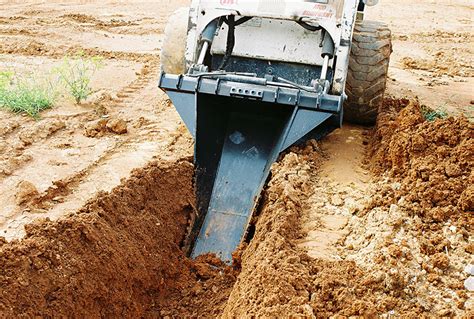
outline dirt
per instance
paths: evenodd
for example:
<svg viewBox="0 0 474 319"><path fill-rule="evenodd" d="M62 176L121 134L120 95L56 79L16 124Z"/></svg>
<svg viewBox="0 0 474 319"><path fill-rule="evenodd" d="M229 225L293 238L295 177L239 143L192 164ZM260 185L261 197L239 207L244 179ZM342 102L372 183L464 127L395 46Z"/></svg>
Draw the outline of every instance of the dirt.
<svg viewBox="0 0 474 319"><path fill-rule="evenodd" d="M367 11L367 18L387 21L394 35L394 49L389 74L388 95L375 129L346 125L320 141L292 148L275 165L253 222L254 234L235 252L233 266L225 265L212 255L189 260L181 249L194 213L193 167L190 161L194 142L167 97L156 88L160 49L167 15L189 1L90 1L3 1L0 17L0 69L45 72L60 64L63 56L80 52L104 57L104 67L93 76L93 95L80 105L64 97L54 108L42 113L39 121L0 110L0 237L0 294L0 318L34 317L215 318L283 317L324 318L342 316L383 317L474 317L474 295L465 286L467 265L474 264L473 217L473 132L472 7L468 1L421 1L414 7L412 2L388 0ZM423 116L429 108L454 116L429 122Z"/></svg>
<svg viewBox="0 0 474 319"><path fill-rule="evenodd" d="M187 259L181 248L193 213L194 193L192 185L193 165L185 159L174 163L154 162L141 169L134 171L129 179L109 193L100 193L79 211L56 222L44 218L26 226L26 235L21 241L15 240L7 244L3 238L0 247L0 281L2 285L0 296L0 312L3 317L59 316L70 317L158 317L170 315L175 316L218 315L222 310L216 306L225 303L237 273L213 256L203 256L194 261Z"/></svg>
<svg viewBox="0 0 474 319"><path fill-rule="evenodd" d="M189 207L193 200L191 180L193 166L186 161L171 166L152 164L143 170L134 172L132 177L124 184L109 194L101 194L85 206L81 211L58 222L43 219L27 226L25 239L1 245L1 257L2 313L12 317L20 315L27 316L116 316L120 315L140 316L154 298L162 298L164 287L174 285L179 289L181 275L186 276L184 259L179 250L179 243L183 240L187 222L192 211ZM173 186L179 186L180 194L172 191Z"/></svg>
<svg viewBox="0 0 474 319"><path fill-rule="evenodd" d="M368 168L381 177L374 183L371 198L363 210L355 214L348 225L348 234L343 242L342 257L347 260L355 260L357 264L373 273L396 278L406 297L415 301L422 313L430 313L439 316L462 316L473 311L473 295L464 288L463 283L466 278L463 269L473 261L471 248L474 219L472 201L472 173L474 153L473 124L465 118L450 117L429 122L422 115L423 109L417 101L388 99L371 138L368 153Z"/></svg>
<svg viewBox="0 0 474 319"><path fill-rule="evenodd" d="M474 97L473 87L474 83L473 71L474 57L473 47L474 43L472 17L474 8L469 0L443 1L438 0L430 1L417 1L415 6L410 0L393 1L389 0L368 10L366 14L367 19L381 20L389 24L392 31L394 51L392 55L389 72L388 94L398 97L417 98L420 102L433 108L446 110L451 114L459 115L463 114L471 120L474 116L474 110L470 102Z"/></svg>
<svg viewBox="0 0 474 319"><path fill-rule="evenodd" d="M410 102L397 114L395 110L404 104L397 101L388 101L385 106L387 110L380 117L372 145L373 149L369 152L374 172L388 171L390 176L400 179L400 189L383 192L379 198L374 198L374 204L378 206L382 203L395 204L403 197L407 204L412 206L413 213L426 221L439 223L451 220L455 226L465 225L469 227L469 216L474 210L472 203L472 186L474 181L472 171L474 164L474 124L463 117L455 118L449 118L432 122L426 121L423 115L422 108L417 102ZM391 199L384 201L384 197Z"/></svg>
<svg viewBox="0 0 474 319"><path fill-rule="evenodd" d="M300 221L304 211L303 206L308 197L311 181L311 172L318 169L321 159L320 150L309 144L304 150L294 150L273 167L273 175L266 193L264 207L256 225L255 236L243 253L241 260L241 271L225 309L223 318L247 317L328 317L334 315L359 315L368 316L389 311L388 306L400 302L388 296L379 297L377 293L383 291L385 285L358 267L354 262L338 261L312 258L296 243L305 235L302 231ZM397 296L398 291L393 291L393 296Z"/></svg>
<svg viewBox="0 0 474 319"><path fill-rule="evenodd" d="M180 249L192 213L193 195L192 181L193 167L187 160L171 163L155 162L142 169L134 171L128 180L108 194L100 194L79 211L58 222L43 219L27 226L25 239L0 245L0 280L1 284L0 311L3 317L59 316L64 317L124 317L159 316L160 312L155 307L161 303L169 302L171 293L179 294L191 283L215 277L218 269L225 269L224 265L214 262L212 269L206 260L188 261ZM205 293L196 291L197 295Z"/></svg>

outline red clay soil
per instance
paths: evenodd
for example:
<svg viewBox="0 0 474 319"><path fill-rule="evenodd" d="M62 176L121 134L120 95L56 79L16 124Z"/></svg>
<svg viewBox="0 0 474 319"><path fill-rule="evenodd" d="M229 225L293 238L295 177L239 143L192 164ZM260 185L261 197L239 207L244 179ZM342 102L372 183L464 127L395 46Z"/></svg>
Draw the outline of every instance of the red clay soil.
<svg viewBox="0 0 474 319"><path fill-rule="evenodd" d="M474 124L464 117L437 119L431 122L426 120L423 114L423 108L416 102L410 102L406 100L387 100L379 118L369 153L373 170L377 173L387 172L390 176L399 180L401 185L400 189L396 190L390 187L383 190L373 201L372 206L377 206L395 204L403 197L412 211L424 221L420 228L437 228L444 222L451 220L454 225L466 228L466 232L472 233L474 225L474 176L472 172L474 165Z"/></svg>
<svg viewBox="0 0 474 319"><path fill-rule="evenodd" d="M286 155L273 169L273 177L266 192L263 209L256 225L255 236L241 256L242 269L225 308L224 318L262 317L279 318L312 317L325 318L335 315L360 315L369 316L386 312L396 307L404 310L406 314L416 314L417 306L400 298L404 294L401 286L393 285L387 292L385 283L360 269L354 262L317 260L309 257L295 242L304 235L300 228L301 210L302 204L308 195L309 172L316 170L320 159L317 148L309 144L305 149Z"/></svg>
<svg viewBox="0 0 474 319"><path fill-rule="evenodd" d="M57 222L41 221L27 227L26 239L9 243L0 240L0 318L36 317L71 317L83 318L112 317L160 317L160 305L165 302L169 303L177 292L194 287L204 275L210 280L221 271L221 265L212 268L204 261L190 262L180 249L191 216L194 199L192 181L193 165L185 160L172 164L154 163L133 173L131 178L108 194L100 194L79 212Z"/></svg>
<svg viewBox="0 0 474 319"><path fill-rule="evenodd" d="M234 269L227 267L214 257L205 256L193 262L187 259L181 249L193 212L192 164L185 160L173 164L155 163L134 172L131 178L108 194L100 194L79 212L57 222L43 221L27 227L27 236L24 240L0 244L0 317L115 317L176 318L309 317L326 318L337 315L375 317L395 309L404 316L429 315L406 291L406 283L395 275L379 277L361 268L354 261L331 261L311 258L296 243L305 236L300 227L304 203L310 195L310 185L321 160L318 146L310 142L306 147L294 149L272 168L272 177L265 193L251 242L236 254ZM449 268L449 262L441 252L447 245L440 239L440 224L449 218L468 234L472 232L472 177L473 153L472 124L460 117L426 122L417 103L387 101L370 146L371 165L379 174L388 173L402 184L398 190L382 190L370 206L386 206L404 197L414 213L421 217L419 237L434 266L441 269ZM473 248L465 247L472 254Z"/></svg>
<svg viewBox="0 0 474 319"><path fill-rule="evenodd" d="M302 206L309 195L307 185L311 171L317 170L319 160L317 150L309 145L305 150L296 149L273 167L273 175L266 193L262 211L257 222L255 236L241 256L241 271L224 311L223 318L256 317L310 317L325 318L333 316L354 316L375 317L384 314L388 316L392 310L407 317L430 315L430 309L423 308L409 292L403 277L394 273L389 276L378 276L362 269L351 261L330 261L311 258L295 244L304 235L300 228ZM449 262L442 253L446 248L446 241L438 240L442 237L440 224L449 220L457 224L466 235L472 234L473 219L472 204L473 125L464 118L451 118L429 122L424 119L420 106L415 103L387 100L372 139L368 158L373 158L371 165L377 174L389 172L392 177L401 181L401 188L396 192L385 190L373 201L368 209L378 206L385 207L392 203L397 203L402 195L421 218L419 225L419 239L435 268L448 270ZM457 281L454 287L463 297L465 294ZM429 265L422 265L428 272L436 273ZM386 271L391 271L388 263ZM465 247L466 252L471 248Z"/></svg>
<svg viewBox="0 0 474 319"><path fill-rule="evenodd" d="M159 306L161 310L160 315L164 318L219 318L222 314L227 301L234 285L238 272L232 268L225 265L216 256L201 256L191 263L191 269L194 275L193 280L188 281L181 291L174 290L167 299L162 301Z"/></svg>

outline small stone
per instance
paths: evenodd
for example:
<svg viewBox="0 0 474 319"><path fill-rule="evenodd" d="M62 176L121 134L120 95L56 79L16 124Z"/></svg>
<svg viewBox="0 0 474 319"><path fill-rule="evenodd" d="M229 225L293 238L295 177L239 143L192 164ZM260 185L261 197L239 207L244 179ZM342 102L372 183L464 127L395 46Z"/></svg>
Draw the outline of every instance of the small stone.
<svg viewBox="0 0 474 319"><path fill-rule="evenodd" d="M344 203L343 199L339 196L338 195L334 195L332 196L330 201L332 205L337 206L342 206Z"/></svg>
<svg viewBox="0 0 474 319"><path fill-rule="evenodd" d="M396 182L392 184L392 188L395 190L400 190L402 185L401 183L397 182Z"/></svg>
<svg viewBox="0 0 474 319"><path fill-rule="evenodd" d="M469 291L474 291L474 276L471 276L465 280L464 284L465 288Z"/></svg>
<svg viewBox="0 0 474 319"><path fill-rule="evenodd" d="M108 122L108 120L106 119L100 119L89 123L85 125L84 135L87 137L98 137L102 135L106 130Z"/></svg>
<svg viewBox="0 0 474 319"><path fill-rule="evenodd" d="M127 133L127 123L122 119L112 119L108 121L107 125L106 125L108 129L114 133L119 134L123 134Z"/></svg>
<svg viewBox="0 0 474 319"><path fill-rule="evenodd" d="M17 189L18 189L16 195L15 194L16 204L20 206L25 203L30 201L40 195L36 187L30 182L26 181L22 181L18 184Z"/></svg>
<svg viewBox="0 0 474 319"><path fill-rule="evenodd" d="M54 202L61 202L61 203L65 201L65 200L64 196L57 196L52 199Z"/></svg>
<svg viewBox="0 0 474 319"><path fill-rule="evenodd" d="M390 206L389 213L392 216L400 216L401 214L400 215L400 210L399 206L398 206L394 204L393 204Z"/></svg>
<svg viewBox="0 0 474 319"><path fill-rule="evenodd" d="M464 270L465 273L469 275L474 276L474 265L472 264L470 264L466 266Z"/></svg>
<svg viewBox="0 0 474 319"><path fill-rule="evenodd" d="M44 209L33 209L31 212L31 214L44 214L48 213L48 211Z"/></svg>

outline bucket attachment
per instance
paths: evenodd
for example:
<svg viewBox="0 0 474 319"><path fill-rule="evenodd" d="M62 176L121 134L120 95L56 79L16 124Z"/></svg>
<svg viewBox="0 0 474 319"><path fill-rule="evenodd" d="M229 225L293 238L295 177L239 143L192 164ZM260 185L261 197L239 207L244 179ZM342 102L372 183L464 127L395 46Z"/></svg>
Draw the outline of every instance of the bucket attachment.
<svg viewBox="0 0 474 319"><path fill-rule="evenodd" d="M322 134L340 126L342 114L340 97L308 92L295 88L284 88L267 85L263 83L248 83L191 76L178 76L162 74L159 86L166 91L195 140L196 190L198 209L198 216L190 236L192 242L190 254L193 258L208 253L214 253L224 261L231 262L232 254L241 242L245 234L263 187L268 177L271 165L276 161L280 153L303 138L312 137L317 133Z"/></svg>

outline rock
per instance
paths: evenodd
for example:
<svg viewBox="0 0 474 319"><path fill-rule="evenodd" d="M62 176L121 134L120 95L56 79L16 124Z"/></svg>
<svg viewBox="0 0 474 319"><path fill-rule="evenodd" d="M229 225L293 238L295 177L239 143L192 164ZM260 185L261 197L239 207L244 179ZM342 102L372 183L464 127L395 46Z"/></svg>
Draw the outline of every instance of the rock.
<svg viewBox="0 0 474 319"><path fill-rule="evenodd" d="M400 190L402 185L401 183L397 182L393 183L392 186L393 190Z"/></svg>
<svg viewBox="0 0 474 319"><path fill-rule="evenodd" d="M395 205L396 204L391 204L389 209L389 213L391 217L400 217L401 214L399 206Z"/></svg>
<svg viewBox="0 0 474 319"><path fill-rule="evenodd" d="M474 291L474 276L471 276L465 280L464 284L465 288L469 291Z"/></svg>
<svg viewBox="0 0 474 319"><path fill-rule="evenodd" d="M106 119L101 119L94 121L87 124L86 123L84 135L87 137L96 137L102 135L107 129L108 120Z"/></svg>
<svg viewBox="0 0 474 319"><path fill-rule="evenodd" d="M127 133L127 123L122 119L112 119L110 120L109 120L106 126L112 132L118 134L123 134Z"/></svg>
<svg viewBox="0 0 474 319"><path fill-rule="evenodd" d="M48 213L48 211L44 209L33 209L31 212L31 214L44 214Z"/></svg>
<svg viewBox="0 0 474 319"><path fill-rule="evenodd" d="M342 198L338 195L333 195L330 200L330 203L335 206L340 206L344 205L344 202Z"/></svg>
<svg viewBox="0 0 474 319"><path fill-rule="evenodd" d="M20 206L21 205L25 203L30 201L40 195L36 187L30 182L26 181L22 181L18 184L17 188L17 192L15 196L16 204Z"/></svg>
<svg viewBox="0 0 474 319"><path fill-rule="evenodd" d="M54 202L58 202L63 203L65 201L65 197L63 196L57 196L52 199Z"/></svg>
<svg viewBox="0 0 474 319"><path fill-rule="evenodd" d="M438 253L431 257L431 261L435 267L443 270L448 268L450 263L448 257L443 253Z"/></svg>
<svg viewBox="0 0 474 319"><path fill-rule="evenodd" d="M470 264L466 266L464 270L465 273L469 275L474 276L474 265L472 264Z"/></svg>
<svg viewBox="0 0 474 319"><path fill-rule="evenodd" d="M392 204L389 209L389 217L388 224L394 227L400 226L403 222L403 215L401 210L399 206L394 204Z"/></svg>

